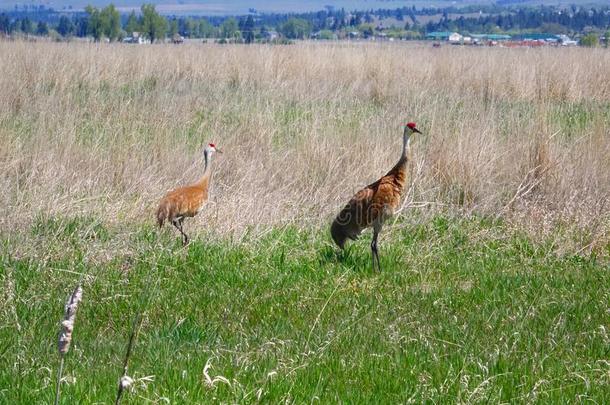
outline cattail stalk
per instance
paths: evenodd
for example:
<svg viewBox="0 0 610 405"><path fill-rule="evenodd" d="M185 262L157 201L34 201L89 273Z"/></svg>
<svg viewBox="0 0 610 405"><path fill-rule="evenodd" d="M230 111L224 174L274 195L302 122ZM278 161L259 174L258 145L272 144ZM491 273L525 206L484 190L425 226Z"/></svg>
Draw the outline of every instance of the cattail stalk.
<svg viewBox="0 0 610 405"><path fill-rule="evenodd" d="M123 361L123 367L121 376L119 380L118 388L115 405L119 405L124 391L133 385L134 379L128 376L128 372L129 362L133 352L141 324L143 315L146 307L150 301L152 292L157 290L160 279L156 280L155 284L151 286L152 275L156 272L149 271L145 284L145 295L140 300L132 325L128 343Z"/></svg>
<svg viewBox="0 0 610 405"><path fill-rule="evenodd" d="M82 298L82 286L79 284L68 298L65 307L65 313L61 325L58 342L58 347L60 358L60 362L57 377L55 401L55 405L59 404L60 396L60 386L62 377L64 362L64 358L70 347L77 308Z"/></svg>
<svg viewBox="0 0 610 405"><path fill-rule="evenodd" d="M123 365L123 371L119 383L117 395L115 402L115 405L119 404L124 390L133 384L133 379L127 375L128 371L128 366L129 362L135 342L142 314L138 313L135 318L132 326L132 330L129 339Z"/></svg>

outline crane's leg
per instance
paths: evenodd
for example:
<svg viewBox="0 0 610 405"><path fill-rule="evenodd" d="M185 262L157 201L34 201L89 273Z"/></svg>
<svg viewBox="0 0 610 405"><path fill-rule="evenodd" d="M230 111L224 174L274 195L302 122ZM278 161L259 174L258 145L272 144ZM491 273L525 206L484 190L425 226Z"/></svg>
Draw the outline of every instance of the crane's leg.
<svg viewBox="0 0 610 405"><path fill-rule="evenodd" d="M188 242L188 238L187 234L183 231L182 223L184 219L184 217L179 217L181 218L177 218L172 221L173 225L179 230L182 236L183 242L183 246L187 244Z"/></svg>
<svg viewBox="0 0 610 405"><path fill-rule="evenodd" d="M182 222L183 224L184 217L181 217L179 221L180 228L181 234L182 232L184 239L182 244L186 246L189 242L189 239L187 234L183 231Z"/></svg>
<svg viewBox="0 0 610 405"><path fill-rule="evenodd" d="M377 264L377 268L379 272L381 272L381 268L377 244L378 236L382 228L382 227L381 223L377 222L374 223L373 232L373 237L371 245L372 255L373 267L374 271Z"/></svg>

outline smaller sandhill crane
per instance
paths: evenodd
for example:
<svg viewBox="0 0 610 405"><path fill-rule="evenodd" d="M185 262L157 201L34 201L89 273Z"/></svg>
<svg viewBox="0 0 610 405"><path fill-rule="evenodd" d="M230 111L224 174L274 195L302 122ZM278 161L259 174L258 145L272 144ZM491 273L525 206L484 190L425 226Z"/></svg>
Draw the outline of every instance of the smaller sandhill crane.
<svg viewBox="0 0 610 405"><path fill-rule="evenodd" d="M342 249L347 239L356 240L364 229L373 226L373 237L371 245L373 268L377 265L378 270L381 271L377 245L378 236L386 219L392 216L400 204L401 197L404 190L407 177L407 163L409 158L411 134L421 133L412 121L405 125L403 136L403 147L401 157L393 168L385 175L375 182L365 187L356 193L348 203L339 213L332 223L331 228L331 235L336 244Z"/></svg>
<svg viewBox="0 0 610 405"><path fill-rule="evenodd" d="M211 169L212 157L215 152L222 153L212 142L205 147L203 152L205 165L203 174L199 181L188 186L178 188L167 193L161 200L156 214L159 227L161 228L166 220L170 222L181 232L183 240L183 245L187 244L189 239L182 226L183 221L187 217L193 217L199 213L208 199L208 192L211 176Z"/></svg>

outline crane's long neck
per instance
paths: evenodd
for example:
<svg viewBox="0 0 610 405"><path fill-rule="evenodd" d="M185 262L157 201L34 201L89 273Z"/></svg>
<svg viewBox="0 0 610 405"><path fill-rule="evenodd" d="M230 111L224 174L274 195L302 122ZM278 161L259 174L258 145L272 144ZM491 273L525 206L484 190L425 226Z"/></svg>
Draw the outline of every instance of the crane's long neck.
<svg viewBox="0 0 610 405"><path fill-rule="evenodd" d="M409 157L410 151L410 139L411 133L409 129L407 128L406 127L403 136L403 145L401 157L400 156L399 163L403 164L407 162Z"/></svg>
<svg viewBox="0 0 610 405"><path fill-rule="evenodd" d="M198 182L198 184L204 184L208 182L211 175L212 158L207 151L205 152L204 153L204 170L202 176Z"/></svg>
<svg viewBox="0 0 610 405"><path fill-rule="evenodd" d="M403 147L401 156L399 160L394 167L390 170L386 176L390 176L389 177L394 185L396 191L398 191L401 195L405 187L407 176L407 165L409 157L410 147L410 139L411 133L410 129L406 128L403 137Z"/></svg>

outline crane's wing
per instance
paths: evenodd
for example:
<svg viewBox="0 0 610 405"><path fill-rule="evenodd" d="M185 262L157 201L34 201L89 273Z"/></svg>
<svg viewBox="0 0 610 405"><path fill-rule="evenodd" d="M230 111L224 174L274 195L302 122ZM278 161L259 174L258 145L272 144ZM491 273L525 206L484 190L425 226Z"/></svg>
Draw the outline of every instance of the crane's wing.
<svg viewBox="0 0 610 405"><path fill-rule="evenodd" d="M368 186L357 192L338 214L331 225L331 234L335 242L342 249L347 239L355 240L363 230L371 225L375 215L375 210L372 204L375 192L375 187L376 183L371 184L373 185Z"/></svg>

